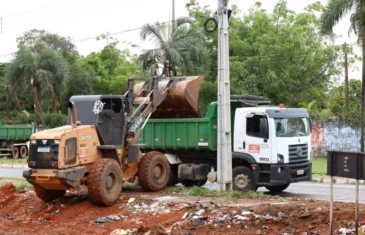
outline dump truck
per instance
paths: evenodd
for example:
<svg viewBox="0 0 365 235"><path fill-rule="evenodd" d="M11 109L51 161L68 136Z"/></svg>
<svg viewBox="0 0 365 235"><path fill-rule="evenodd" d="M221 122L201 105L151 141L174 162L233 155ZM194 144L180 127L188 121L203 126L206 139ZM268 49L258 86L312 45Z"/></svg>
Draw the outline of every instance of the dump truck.
<svg viewBox="0 0 365 235"><path fill-rule="evenodd" d="M232 185L234 190L242 191L255 190L259 187L264 187L273 192L279 192L285 190L291 183L311 180L311 121L307 110L302 108L286 108L270 105L270 102L263 97L244 95L232 95L231 101L232 161ZM145 144L143 147L144 151L155 151L168 158L172 168L171 185L181 182L184 186L202 186L209 180L214 183L217 179L217 102L211 102L204 117L200 118L162 118L150 119L145 126L143 134L138 141Z"/></svg>
<svg viewBox="0 0 365 235"><path fill-rule="evenodd" d="M184 117L198 115L197 100L202 75L192 77L184 77L170 78L154 77L150 79L129 78L127 92L123 95L98 95L76 96L71 97L68 104L68 125L35 133L30 137L30 151L28 161L29 170L23 170L23 176L34 186L37 196L44 201L51 201L64 195L67 190L83 185L87 185L90 202L103 206L113 205L119 197L123 182L137 176L143 189L147 191L158 191L164 189L169 182L171 173L169 160L164 156L155 152L141 153L138 140L143 132L143 127L151 116L156 115L167 116L174 112L185 113ZM179 102L185 106L178 105L176 111L169 104Z"/></svg>
<svg viewBox="0 0 365 235"><path fill-rule="evenodd" d="M33 132L33 125L2 125L2 123L0 120L0 157L11 157L15 159L19 158L26 158L28 155L28 144L26 143L29 139Z"/></svg>

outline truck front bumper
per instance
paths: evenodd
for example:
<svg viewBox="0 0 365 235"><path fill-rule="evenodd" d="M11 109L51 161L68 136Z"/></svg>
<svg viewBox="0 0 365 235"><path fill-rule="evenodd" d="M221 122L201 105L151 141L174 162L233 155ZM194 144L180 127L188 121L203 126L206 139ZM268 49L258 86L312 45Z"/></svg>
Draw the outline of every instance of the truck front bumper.
<svg viewBox="0 0 365 235"><path fill-rule="evenodd" d="M258 182L257 186L275 186L284 185L297 182L306 181L310 181L312 178L312 162L303 162L305 163L292 164L272 165L269 172L260 172L260 170L256 172L258 178Z"/></svg>

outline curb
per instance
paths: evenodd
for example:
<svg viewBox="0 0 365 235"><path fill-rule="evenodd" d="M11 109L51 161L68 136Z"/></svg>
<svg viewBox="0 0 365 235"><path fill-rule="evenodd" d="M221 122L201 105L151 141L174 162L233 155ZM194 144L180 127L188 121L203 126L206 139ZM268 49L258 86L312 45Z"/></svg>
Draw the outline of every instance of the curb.
<svg viewBox="0 0 365 235"><path fill-rule="evenodd" d="M0 168L11 168L20 169L24 169L28 168L28 165L26 164L0 164Z"/></svg>

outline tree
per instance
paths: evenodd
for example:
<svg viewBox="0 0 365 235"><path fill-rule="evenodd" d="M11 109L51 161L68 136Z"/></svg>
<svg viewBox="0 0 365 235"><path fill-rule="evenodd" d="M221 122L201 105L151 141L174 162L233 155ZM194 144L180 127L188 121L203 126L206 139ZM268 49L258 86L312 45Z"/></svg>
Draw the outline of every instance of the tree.
<svg viewBox="0 0 365 235"><path fill-rule="evenodd" d="M42 106L43 94L51 94L53 110L55 111L58 99L67 73L66 65L62 57L55 52L55 51L41 44L34 47L36 48L29 48L23 47L16 53L16 57L10 63L7 73L7 77L8 83L12 85L13 94L15 93L21 84L29 83L35 106L35 110L41 121L44 127L44 124Z"/></svg>
<svg viewBox="0 0 365 235"><path fill-rule="evenodd" d="M330 91L329 96L329 101L331 112L337 117L352 126L357 127L361 126L361 114L359 111L361 108L361 89L362 85L360 80L354 79L349 80L349 103L347 107L345 105L345 86L344 84L340 86L335 87Z"/></svg>
<svg viewBox="0 0 365 235"><path fill-rule="evenodd" d="M41 42L42 42L50 48L61 54L65 58L69 64L73 64L79 56L78 52L75 45L71 42L71 38L59 36L60 35L50 33L44 30L33 29L26 32L20 37L16 39L19 49L23 47L29 47L33 48Z"/></svg>
<svg viewBox="0 0 365 235"><path fill-rule="evenodd" d="M203 41L201 30L198 30L190 25L192 21L187 18L180 18L176 20L176 25L173 24L157 23L153 25L147 24L142 27L140 34L142 40L148 40L156 44L158 47L154 49L146 50L139 57L142 62L144 69L152 69L154 73L159 66L163 65L163 74L166 76L174 76L178 74L188 74L194 69L191 67L201 64L204 50Z"/></svg>
<svg viewBox="0 0 365 235"><path fill-rule="evenodd" d="M125 94L128 77L139 77L143 78L147 76L142 70L142 67L136 56L131 54L128 50L120 50L117 48L118 42L114 41L105 46L101 52L94 52L85 57L78 60L79 65L82 67L91 79L93 84L92 87L93 92L97 94Z"/></svg>
<svg viewBox="0 0 365 235"><path fill-rule="evenodd" d="M358 38L358 42L362 48L362 56L363 60L362 65L362 88L363 96L362 94L361 117L361 138L360 143L362 153L364 150L364 119L365 99L364 95L365 89L365 10L364 12L365 3L360 0L330 0L322 16L322 32L326 34L332 33L333 27L339 22L342 17L351 12L352 12L350 19L350 27L349 32L353 31L357 34Z"/></svg>
<svg viewBox="0 0 365 235"><path fill-rule="evenodd" d="M287 106L298 106L300 102L309 102L316 99L316 108L324 108L326 104L326 92L334 77L339 74L340 64L338 60L342 47L324 42L325 36L320 34L320 19L318 15L324 7L319 3L311 4L302 13L297 13L287 8L286 1L280 0L275 7L273 12L268 12L262 8L259 2L252 6L247 13L241 13L237 7L232 6L233 10L229 20L230 24L230 43L229 47L230 57L230 68L231 94L248 94L261 95L269 98L274 104L283 103ZM217 78L217 36L216 31L212 33L204 32L204 43L209 59L204 68L205 81L215 82ZM187 5L189 16L194 19L193 27L202 28L205 20L215 15L206 7L200 6L196 0L191 0Z"/></svg>

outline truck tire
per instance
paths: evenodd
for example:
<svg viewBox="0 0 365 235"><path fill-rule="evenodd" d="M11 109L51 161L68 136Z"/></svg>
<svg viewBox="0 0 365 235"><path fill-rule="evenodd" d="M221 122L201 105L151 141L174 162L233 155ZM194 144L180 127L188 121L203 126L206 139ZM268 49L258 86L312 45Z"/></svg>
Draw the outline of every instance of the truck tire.
<svg viewBox="0 0 365 235"><path fill-rule="evenodd" d="M26 158L28 156L28 152L27 147L23 145L24 146L20 146L20 157L22 158Z"/></svg>
<svg viewBox="0 0 365 235"><path fill-rule="evenodd" d="M159 152L154 151L146 154L141 160L139 164L138 178L140 185L145 191L149 191L153 192L162 190L166 188L170 180L171 173L170 164L166 158L163 154Z"/></svg>
<svg viewBox="0 0 365 235"><path fill-rule="evenodd" d="M274 186L266 186L264 187L270 191L270 192L275 193L279 193L283 191L288 188L290 184L284 184L286 185Z"/></svg>
<svg viewBox="0 0 365 235"><path fill-rule="evenodd" d="M237 166L233 168L232 177L233 189L237 191L246 191L250 190L255 191L257 190L256 182L255 184L253 177L253 173L251 169L245 166Z"/></svg>
<svg viewBox="0 0 365 235"><path fill-rule="evenodd" d="M17 147L13 147L12 151L12 155L13 159L18 159L19 157L19 148Z"/></svg>
<svg viewBox="0 0 365 235"><path fill-rule="evenodd" d="M35 192L38 197L39 198L45 202L50 202L61 197L65 194L66 191L64 190L47 190L41 187L35 185L34 188Z"/></svg>
<svg viewBox="0 0 365 235"><path fill-rule="evenodd" d="M185 180L181 182L184 186L185 187L189 188L190 187L196 186L200 187L206 184L207 180Z"/></svg>
<svg viewBox="0 0 365 235"><path fill-rule="evenodd" d="M104 206L109 206L115 203L118 199L122 190L122 173L121 169L119 165L115 160L111 159L102 159L93 163L90 168L89 174L87 180L87 184L89 199L93 204Z"/></svg>

